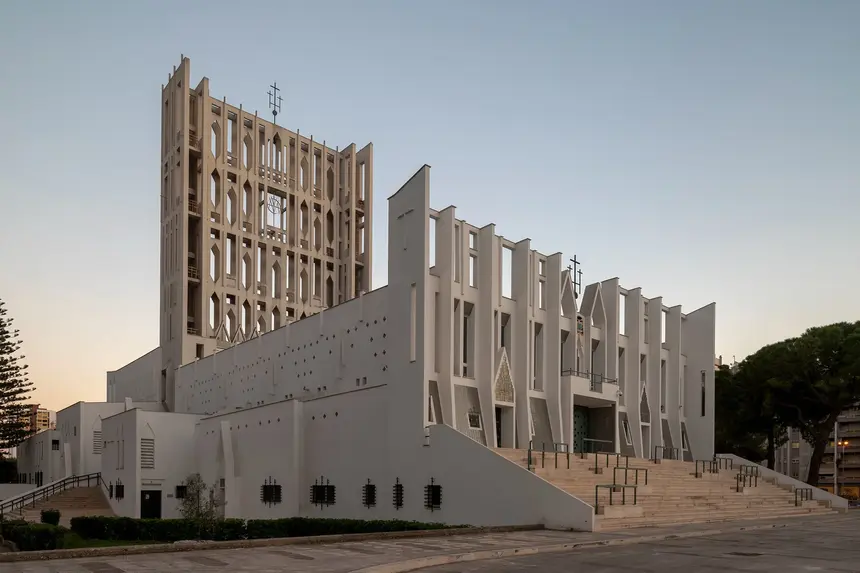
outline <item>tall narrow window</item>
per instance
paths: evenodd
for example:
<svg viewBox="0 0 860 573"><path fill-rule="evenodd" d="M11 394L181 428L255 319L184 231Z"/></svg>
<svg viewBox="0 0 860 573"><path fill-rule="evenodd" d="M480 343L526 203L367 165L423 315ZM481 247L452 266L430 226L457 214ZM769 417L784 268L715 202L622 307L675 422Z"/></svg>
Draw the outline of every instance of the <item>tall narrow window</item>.
<svg viewBox="0 0 860 573"><path fill-rule="evenodd" d="M624 418L622 425L624 433L625 441L628 446L633 446L633 441L632 434L628 420Z"/></svg>
<svg viewBox="0 0 860 573"><path fill-rule="evenodd" d="M428 242L429 252L429 267L431 268L436 265L436 250L437 222L436 218L431 216L429 220Z"/></svg>
<svg viewBox="0 0 860 573"><path fill-rule="evenodd" d="M667 365L666 360L661 360L660 386L660 390L661 396L660 395L661 412L666 414L667 392Z"/></svg>
<svg viewBox="0 0 860 573"><path fill-rule="evenodd" d="M682 369L682 374L679 381L679 398L680 412L682 416L684 415L685 395L685 384L687 369L685 364Z"/></svg>
<svg viewBox="0 0 860 573"><path fill-rule="evenodd" d="M535 322L534 327L533 354L533 388L537 390L543 390L543 365L544 343L543 327L542 324Z"/></svg>
<svg viewBox="0 0 860 573"><path fill-rule="evenodd" d="M661 315L661 343L667 343L667 333L666 329L667 325L668 312L666 310L662 310Z"/></svg>
<svg viewBox="0 0 860 573"><path fill-rule="evenodd" d="M502 283L502 296L508 298L512 298L512 272L513 250L507 247L502 247L502 259L501 263Z"/></svg>
<svg viewBox="0 0 860 573"><path fill-rule="evenodd" d="M701 415L702 417L706 416L706 371L702 370L701 373Z"/></svg>
<svg viewBox="0 0 860 573"><path fill-rule="evenodd" d="M619 333L622 335L627 335L626 314L627 298L627 294L621 293L619 297Z"/></svg>
<svg viewBox="0 0 860 573"><path fill-rule="evenodd" d="M477 287L477 255L469 255L469 287Z"/></svg>
<svg viewBox="0 0 860 573"><path fill-rule="evenodd" d="M414 282L411 286L410 295L410 361L412 362L416 361L417 327L417 292L416 285Z"/></svg>

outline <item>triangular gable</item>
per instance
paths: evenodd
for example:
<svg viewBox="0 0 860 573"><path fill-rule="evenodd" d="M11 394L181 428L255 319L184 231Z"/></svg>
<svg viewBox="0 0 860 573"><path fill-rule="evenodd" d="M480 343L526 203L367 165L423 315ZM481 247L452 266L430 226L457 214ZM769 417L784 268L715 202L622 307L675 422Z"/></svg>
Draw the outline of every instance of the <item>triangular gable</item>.
<svg viewBox="0 0 860 573"><path fill-rule="evenodd" d="M586 287L584 292L583 301L580 310L583 315L591 318L594 325L602 328L605 324L606 320L606 313L600 283L594 283Z"/></svg>
<svg viewBox="0 0 860 573"><path fill-rule="evenodd" d="M506 350L503 346L498 353L494 379L494 398L496 402L514 403L514 389L509 362L507 355Z"/></svg>
<svg viewBox="0 0 860 573"><path fill-rule="evenodd" d="M570 271L566 269L562 274L562 283L561 306L563 316L571 318L575 317L577 311L576 304L576 297Z"/></svg>

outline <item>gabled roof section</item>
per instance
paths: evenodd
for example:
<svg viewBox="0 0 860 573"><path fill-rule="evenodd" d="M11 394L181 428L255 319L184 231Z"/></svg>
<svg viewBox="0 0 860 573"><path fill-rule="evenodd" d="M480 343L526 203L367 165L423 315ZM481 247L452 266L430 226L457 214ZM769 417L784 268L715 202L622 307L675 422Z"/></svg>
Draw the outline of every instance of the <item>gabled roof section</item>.
<svg viewBox="0 0 860 573"><path fill-rule="evenodd" d="M561 305L562 315L566 317L572 318L576 316L577 309L576 304L576 296L570 270L563 270L561 278L562 283L561 292Z"/></svg>
<svg viewBox="0 0 860 573"><path fill-rule="evenodd" d="M583 302L580 310L584 317L591 317L593 324L601 328L605 326L606 320L606 315L601 286L600 283L595 283L586 286L583 298Z"/></svg>

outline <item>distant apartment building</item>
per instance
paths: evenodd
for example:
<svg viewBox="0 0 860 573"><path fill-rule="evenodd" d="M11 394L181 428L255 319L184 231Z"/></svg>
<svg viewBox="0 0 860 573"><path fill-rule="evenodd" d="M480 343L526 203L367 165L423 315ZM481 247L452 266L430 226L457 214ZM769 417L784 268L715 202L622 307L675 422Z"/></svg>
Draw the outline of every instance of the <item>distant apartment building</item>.
<svg viewBox="0 0 860 573"><path fill-rule="evenodd" d="M827 447L819 471L818 486L825 490L852 499L860 498L860 409L852 409L843 413L837 420L835 437L831 432L830 441ZM791 428L789 432L787 441L776 451L775 470L801 481L807 481L812 451L812 447L802 437L799 430ZM834 481L834 470L837 476ZM834 453L836 462L834 466Z"/></svg>
<svg viewBox="0 0 860 573"><path fill-rule="evenodd" d="M39 405L32 405L26 417L27 430L36 433L49 429L54 429L56 425L56 413L50 410L44 408L40 408Z"/></svg>

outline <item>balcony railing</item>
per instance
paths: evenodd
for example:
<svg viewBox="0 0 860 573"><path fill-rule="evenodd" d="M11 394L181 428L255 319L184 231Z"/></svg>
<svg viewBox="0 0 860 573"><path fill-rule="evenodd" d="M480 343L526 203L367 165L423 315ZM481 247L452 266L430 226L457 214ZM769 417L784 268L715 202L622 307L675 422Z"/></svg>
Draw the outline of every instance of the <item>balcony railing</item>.
<svg viewBox="0 0 860 573"><path fill-rule="evenodd" d="M200 140L193 131L189 131L189 147L194 148L199 148Z"/></svg>
<svg viewBox="0 0 860 573"><path fill-rule="evenodd" d="M356 201L356 205L357 209L362 210L366 209L365 208L365 201L362 199L360 199Z"/></svg>
<svg viewBox="0 0 860 573"><path fill-rule="evenodd" d="M596 392L602 392L603 384L608 384L617 385L618 383L616 379L612 379L607 377L602 374L589 372L584 372L571 369L566 370L562 370L561 375L564 376L575 376L587 379L590 381L590 390Z"/></svg>
<svg viewBox="0 0 860 573"><path fill-rule="evenodd" d="M188 270L188 278L199 280L199 272L197 267L189 265Z"/></svg>
<svg viewBox="0 0 860 573"><path fill-rule="evenodd" d="M188 208L191 213L198 215L200 214L200 207L198 201L197 201L193 199L189 199L188 202Z"/></svg>

